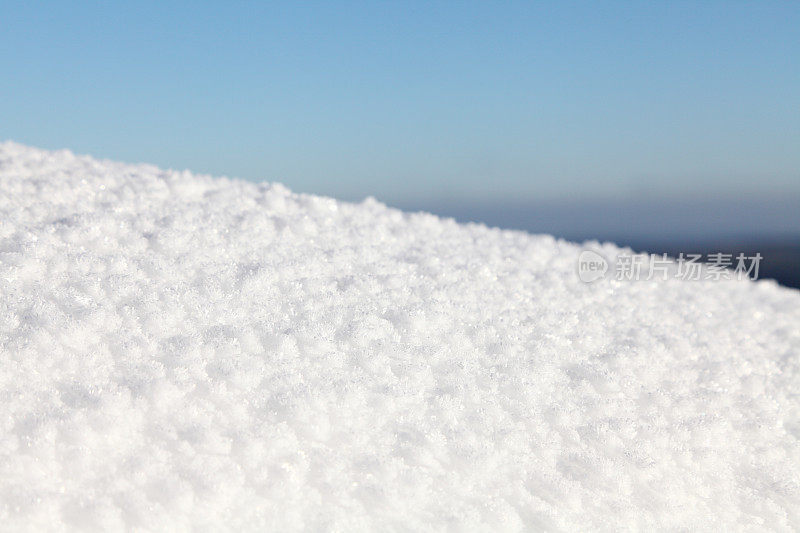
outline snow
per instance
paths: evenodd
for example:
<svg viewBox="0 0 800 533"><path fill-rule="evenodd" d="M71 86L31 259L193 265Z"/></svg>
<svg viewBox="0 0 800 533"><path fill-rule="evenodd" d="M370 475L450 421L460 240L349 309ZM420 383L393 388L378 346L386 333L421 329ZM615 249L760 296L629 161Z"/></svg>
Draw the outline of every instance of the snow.
<svg viewBox="0 0 800 533"><path fill-rule="evenodd" d="M284 186L215 178L41 150L9 142L0 144L0 529L291 530L515 530L800 528L800 293L765 281L580 281L575 264L584 247L545 236L494 229L391 209L371 199L357 205L288 191ZM610 258L624 251L610 244L586 244Z"/></svg>

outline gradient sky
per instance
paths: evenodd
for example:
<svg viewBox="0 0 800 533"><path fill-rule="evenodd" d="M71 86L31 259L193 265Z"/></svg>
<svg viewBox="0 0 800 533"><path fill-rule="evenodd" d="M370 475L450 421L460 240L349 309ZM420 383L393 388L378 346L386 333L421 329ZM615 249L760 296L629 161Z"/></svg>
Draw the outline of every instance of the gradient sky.
<svg viewBox="0 0 800 533"><path fill-rule="evenodd" d="M415 199L506 199L611 198L643 196L728 196L800 194L800 3L796 2L723 2L520 3L414 2L326 3L152 2L2 2L0 10L0 137L46 148L68 148L79 153L257 180L281 181L293 189L352 199L373 195L387 202Z"/></svg>

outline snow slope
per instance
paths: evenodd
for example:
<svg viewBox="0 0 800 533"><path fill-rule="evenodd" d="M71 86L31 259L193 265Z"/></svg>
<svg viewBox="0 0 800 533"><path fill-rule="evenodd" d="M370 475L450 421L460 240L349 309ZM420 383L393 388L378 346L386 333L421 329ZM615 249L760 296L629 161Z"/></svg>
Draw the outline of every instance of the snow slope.
<svg viewBox="0 0 800 533"><path fill-rule="evenodd" d="M800 529L800 293L766 282L580 282L574 266L582 247L550 237L456 223L425 214L406 214L371 200L356 205L290 192L282 186L214 178L40 150L9 142L0 144L0 529L190 529L349 530L691 529ZM593 245L611 258L621 250Z"/></svg>

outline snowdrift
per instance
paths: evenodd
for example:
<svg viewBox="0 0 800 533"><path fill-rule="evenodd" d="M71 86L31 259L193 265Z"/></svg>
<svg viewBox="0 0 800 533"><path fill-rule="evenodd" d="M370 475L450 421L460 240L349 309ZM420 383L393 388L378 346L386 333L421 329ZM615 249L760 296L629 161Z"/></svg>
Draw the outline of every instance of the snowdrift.
<svg viewBox="0 0 800 533"><path fill-rule="evenodd" d="M0 144L0 529L297 530L503 530L800 528L800 293L764 281L580 281L575 266L583 247L546 236L499 230L390 209L372 199L356 205L292 192L281 186L215 178L35 149L9 142ZM590 242L591 249L613 258L621 249Z"/></svg>

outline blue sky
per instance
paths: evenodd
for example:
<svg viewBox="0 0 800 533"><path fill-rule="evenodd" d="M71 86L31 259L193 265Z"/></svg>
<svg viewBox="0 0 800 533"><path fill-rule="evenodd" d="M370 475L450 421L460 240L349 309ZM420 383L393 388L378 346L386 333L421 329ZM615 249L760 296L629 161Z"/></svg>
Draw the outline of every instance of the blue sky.
<svg viewBox="0 0 800 533"><path fill-rule="evenodd" d="M161 166L285 183L294 190L354 199L372 195L389 202L419 199L531 199L731 196L800 194L800 2L721 2L519 2L284 3L196 2L132 3L2 2L0 15L0 138L128 161L152 162Z"/></svg>

